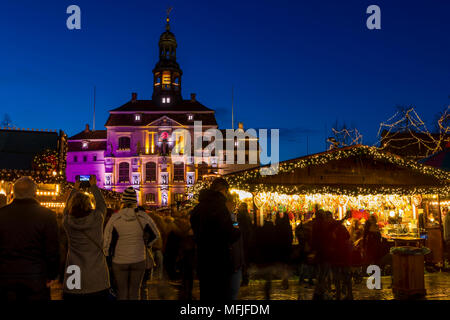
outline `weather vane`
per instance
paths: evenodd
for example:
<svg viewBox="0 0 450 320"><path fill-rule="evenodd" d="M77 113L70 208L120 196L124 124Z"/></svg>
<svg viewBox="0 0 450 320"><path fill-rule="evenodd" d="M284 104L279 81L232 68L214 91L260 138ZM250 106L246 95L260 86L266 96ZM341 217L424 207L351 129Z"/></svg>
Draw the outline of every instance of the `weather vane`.
<svg viewBox="0 0 450 320"><path fill-rule="evenodd" d="M167 16L166 20L167 22L168 24L169 22L169 16L173 8L174 7L170 7L166 10Z"/></svg>

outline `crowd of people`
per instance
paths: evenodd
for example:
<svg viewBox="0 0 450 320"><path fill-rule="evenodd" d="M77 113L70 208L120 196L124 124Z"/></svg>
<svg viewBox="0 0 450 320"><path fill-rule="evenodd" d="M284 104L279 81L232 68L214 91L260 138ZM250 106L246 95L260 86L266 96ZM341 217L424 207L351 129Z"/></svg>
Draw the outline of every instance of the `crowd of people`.
<svg viewBox="0 0 450 320"><path fill-rule="evenodd" d="M375 216L371 216L364 225L348 216L341 220L334 219L333 214L317 208L309 215L313 218L301 222L293 231L287 214L280 211L273 216L267 215L262 226L255 225L245 202L240 203L229 192L228 182L221 178L216 178L209 187L200 192L197 206L191 207L180 205L161 210L146 210L138 205L136 191L131 187L123 191L120 208L108 209L101 193L96 185L96 178L92 176L87 189L83 189L78 181L68 196L62 217L58 220L54 212L39 205L36 199L36 185L30 178L24 177L17 180L14 186L14 201L0 209L0 299L10 300L23 299L50 299L50 288L57 280L62 283L64 300L108 299L129 300L150 299L150 290L154 290L159 299L167 299L174 284L178 284L179 300L193 300L194 279L199 279L200 300L234 300L238 298L240 287L248 286L251 278L265 279L265 298L270 299L273 279L281 279L281 289L289 289L289 281L296 273L301 286L314 286L314 299L353 299L352 284L369 264L390 265L388 247L381 236ZM299 244L293 245L295 236Z"/></svg>

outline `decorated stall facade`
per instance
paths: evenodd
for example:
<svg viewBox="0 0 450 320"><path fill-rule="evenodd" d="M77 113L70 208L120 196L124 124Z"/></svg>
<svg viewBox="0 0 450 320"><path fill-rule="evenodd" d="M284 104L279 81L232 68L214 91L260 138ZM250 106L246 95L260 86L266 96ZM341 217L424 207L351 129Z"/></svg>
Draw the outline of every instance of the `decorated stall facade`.
<svg viewBox="0 0 450 320"><path fill-rule="evenodd" d="M255 210L255 220L259 225L269 215L282 211L288 214L294 227L302 220L309 219L317 207L333 213L338 220L344 218L349 210L354 219L367 220L370 215L375 215L385 237L420 237L418 219L424 208L424 198L438 199L447 196L450 190L449 173L432 167L425 166L398 156L383 152L374 147L358 145L332 150L279 163L278 173L262 176L260 168L244 171L224 176L230 184L233 192L237 194L241 201L247 201Z"/></svg>

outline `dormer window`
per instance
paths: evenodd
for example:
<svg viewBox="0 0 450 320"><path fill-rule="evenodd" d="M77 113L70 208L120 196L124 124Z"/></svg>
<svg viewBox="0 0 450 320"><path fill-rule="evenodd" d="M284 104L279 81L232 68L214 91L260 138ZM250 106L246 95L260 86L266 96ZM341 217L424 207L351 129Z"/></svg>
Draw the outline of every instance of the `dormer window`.
<svg viewBox="0 0 450 320"><path fill-rule="evenodd" d="M188 117L188 121L192 121L194 117L192 114L189 114Z"/></svg>
<svg viewBox="0 0 450 320"><path fill-rule="evenodd" d="M134 120L137 122L141 121L141 114L135 114L134 116Z"/></svg>
<svg viewBox="0 0 450 320"><path fill-rule="evenodd" d="M170 97L163 97L162 99L162 103L170 103Z"/></svg>
<svg viewBox="0 0 450 320"><path fill-rule="evenodd" d="M83 149L87 149L88 147L88 141L83 141L82 143L82 147Z"/></svg>

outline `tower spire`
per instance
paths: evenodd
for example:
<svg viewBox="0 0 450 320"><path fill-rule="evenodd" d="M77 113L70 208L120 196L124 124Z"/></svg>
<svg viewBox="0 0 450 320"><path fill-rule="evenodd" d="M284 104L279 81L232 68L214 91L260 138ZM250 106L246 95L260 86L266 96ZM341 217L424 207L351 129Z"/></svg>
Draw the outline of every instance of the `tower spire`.
<svg viewBox="0 0 450 320"><path fill-rule="evenodd" d="M181 91L181 81L182 71L176 60L177 41L174 34L170 30L170 14L173 7L169 7L166 12L166 23L165 30L161 35L158 43L159 49L159 60L153 70L154 77L153 86L153 92L152 99L155 99L163 104L172 103L176 102L178 100L182 100Z"/></svg>
<svg viewBox="0 0 450 320"><path fill-rule="evenodd" d="M166 31L170 31L170 23L169 25L170 19L170 14L173 8L174 7L169 7L166 11L167 16L166 17Z"/></svg>

